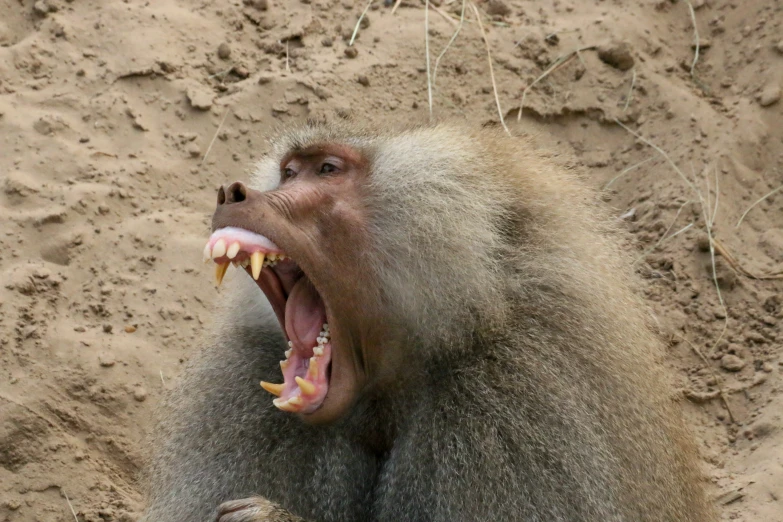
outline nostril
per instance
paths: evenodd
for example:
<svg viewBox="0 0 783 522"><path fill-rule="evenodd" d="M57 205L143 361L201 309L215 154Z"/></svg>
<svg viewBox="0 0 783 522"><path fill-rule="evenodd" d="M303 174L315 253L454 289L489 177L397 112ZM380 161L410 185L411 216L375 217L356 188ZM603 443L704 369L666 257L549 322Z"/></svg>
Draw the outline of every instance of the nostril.
<svg viewBox="0 0 783 522"><path fill-rule="evenodd" d="M226 191L225 198L227 203L237 203L241 202L245 200L247 196L247 190L244 184L240 182L235 182L228 187Z"/></svg>

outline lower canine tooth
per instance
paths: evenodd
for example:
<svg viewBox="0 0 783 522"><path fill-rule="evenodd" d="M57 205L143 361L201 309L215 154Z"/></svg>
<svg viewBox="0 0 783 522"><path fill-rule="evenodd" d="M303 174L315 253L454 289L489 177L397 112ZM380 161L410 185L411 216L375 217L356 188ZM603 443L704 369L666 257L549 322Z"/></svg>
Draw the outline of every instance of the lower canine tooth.
<svg viewBox="0 0 783 522"><path fill-rule="evenodd" d="M314 384L296 375L295 380L304 394L310 395L314 393L316 389Z"/></svg>
<svg viewBox="0 0 783 522"><path fill-rule="evenodd" d="M227 263L217 264L215 273L216 283L218 287L221 285L223 279L230 263L226 262Z"/></svg>
<svg viewBox="0 0 783 522"><path fill-rule="evenodd" d="M258 280L263 264L265 255L262 253L257 251L252 254L250 259L251 265L252 276L254 280Z"/></svg>
<svg viewBox="0 0 783 522"><path fill-rule="evenodd" d="M261 380L260 385L263 389L276 396L280 396L284 388L284 384L275 384L263 381Z"/></svg>

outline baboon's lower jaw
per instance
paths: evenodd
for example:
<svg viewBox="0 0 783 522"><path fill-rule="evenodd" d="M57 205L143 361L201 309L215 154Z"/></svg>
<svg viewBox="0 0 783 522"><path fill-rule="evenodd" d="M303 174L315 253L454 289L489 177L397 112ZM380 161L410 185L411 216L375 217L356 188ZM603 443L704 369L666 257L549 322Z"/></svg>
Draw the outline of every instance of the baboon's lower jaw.
<svg viewBox="0 0 783 522"><path fill-rule="evenodd" d="M268 238L241 228L227 227L215 230L204 249L204 261L213 260L216 264L216 279L219 287L230 263L245 270L265 294L274 309L288 342L289 349L285 351L285 359L280 362L284 382L280 385L261 381L261 387L276 396L272 403L282 411L299 413L311 413L321 407L329 388L332 350L324 303L320 295L299 266Z"/></svg>

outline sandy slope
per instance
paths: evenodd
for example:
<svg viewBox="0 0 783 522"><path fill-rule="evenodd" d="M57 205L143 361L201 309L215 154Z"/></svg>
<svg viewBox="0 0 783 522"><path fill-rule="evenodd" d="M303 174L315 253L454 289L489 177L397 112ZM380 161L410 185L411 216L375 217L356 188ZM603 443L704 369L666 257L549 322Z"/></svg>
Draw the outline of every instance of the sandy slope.
<svg viewBox="0 0 783 522"><path fill-rule="evenodd" d="M0 0L0 465L0 519L9 521L72 520L66 493L81 521L133 520L140 503L135 480L151 410L208 327L214 291L211 270L200 263L217 185L244 176L264 149L264 134L274 125L309 117L352 117L402 121L427 117L423 8L418 1L406 0L394 15L377 0L355 45L358 56L345 55L346 43L365 1L269 1L203 2L187 0ZM677 374L679 388L674 390L698 436L725 520L783 521L783 396L780 392L783 344L783 283L738 275L720 255L716 272L728 313L728 329L713 281L709 253L704 253L704 214L698 198L717 210L714 234L747 271L760 274L783 269L783 192L755 206L737 229L737 220L754 201L783 182L783 102L775 100L783 86L783 4L778 0L693 0L702 45L694 79L691 75L693 28L685 2L494 0L478 4L497 21L487 24L500 100L513 133L534 132L542 144L576 156L598 188L642 161L611 184L604 196L638 238L639 269L664 336L672 340L667 362ZM435 114L495 124L499 121L479 31L471 16L449 53L441 60L434 96ZM454 23L430 12L433 62L454 30ZM527 92L521 123L516 122L523 90L559 57L596 44L603 50L585 49ZM689 186L662 156L613 122L617 118L662 148L695 185ZM444 12L459 13L460 0L435 2ZM660 238L693 226L657 246ZM610 42L627 42L629 55ZM723 389L731 414L716 392Z"/></svg>

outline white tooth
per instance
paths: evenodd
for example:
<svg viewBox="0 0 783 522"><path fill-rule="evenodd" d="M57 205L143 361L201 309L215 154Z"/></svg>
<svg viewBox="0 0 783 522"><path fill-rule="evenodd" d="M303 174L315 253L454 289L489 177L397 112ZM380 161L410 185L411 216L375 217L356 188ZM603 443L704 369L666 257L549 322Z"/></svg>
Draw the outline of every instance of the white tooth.
<svg viewBox="0 0 783 522"><path fill-rule="evenodd" d="M213 247L212 252L212 257L213 259L221 257L226 254L226 245L224 239L219 239Z"/></svg>
<svg viewBox="0 0 783 522"><path fill-rule="evenodd" d="M240 264L243 268L247 268L250 264L250 260L247 258L240 262Z"/></svg>
<svg viewBox="0 0 783 522"><path fill-rule="evenodd" d="M319 356L323 355L323 347L322 347L318 346L320 347L315 347L313 350L315 356Z"/></svg>
<svg viewBox="0 0 783 522"><path fill-rule="evenodd" d="M288 343L289 348L292 348L293 346L293 342L289 340Z"/></svg>
<svg viewBox="0 0 783 522"><path fill-rule="evenodd" d="M329 327L328 323L324 323L322 327L323 329L324 330L328 332L329 331Z"/></svg>
<svg viewBox="0 0 783 522"><path fill-rule="evenodd" d="M292 354L292 349L288 349L290 350L286 350L285 353L286 359L290 358L291 352Z"/></svg>
<svg viewBox="0 0 783 522"><path fill-rule="evenodd" d="M234 259L238 253L240 249L240 243L238 242L233 242L229 247L226 254L229 259Z"/></svg>

